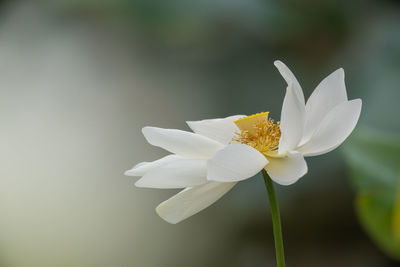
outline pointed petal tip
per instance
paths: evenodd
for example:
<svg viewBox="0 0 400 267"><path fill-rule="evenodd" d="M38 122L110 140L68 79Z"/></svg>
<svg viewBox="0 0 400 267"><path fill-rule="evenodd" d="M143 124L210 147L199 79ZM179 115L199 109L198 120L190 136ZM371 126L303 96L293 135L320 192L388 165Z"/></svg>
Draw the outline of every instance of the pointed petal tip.
<svg viewBox="0 0 400 267"><path fill-rule="evenodd" d="M362 99L358 98L357 99L349 100L348 102L356 106L357 108L358 115L357 118L357 122L358 120L359 119L362 107Z"/></svg>
<svg viewBox="0 0 400 267"><path fill-rule="evenodd" d="M296 179L285 181L279 180L275 179L275 180L273 179L275 182L283 186L288 186L293 184L300 180L300 178L301 178L307 174L308 173L308 169L306 169L304 173L300 176L295 178Z"/></svg>
<svg viewBox="0 0 400 267"><path fill-rule="evenodd" d="M175 218L169 217L165 214L163 212L163 207L164 202L160 204L155 208L155 210L158 216L168 223L171 224L176 224L183 220L180 220Z"/></svg>
<svg viewBox="0 0 400 267"><path fill-rule="evenodd" d="M355 102L357 104L362 105L362 99L361 98L357 98L357 99L350 100L349 102Z"/></svg>
<svg viewBox="0 0 400 267"><path fill-rule="evenodd" d="M142 131L142 134L146 136L146 132L147 133L153 129L154 128L156 127L146 126L144 127L143 127L141 131Z"/></svg>
<svg viewBox="0 0 400 267"><path fill-rule="evenodd" d="M287 186L291 185L295 183L308 173L308 169L306 169L302 174L295 178L291 180L282 180L271 177L272 180L277 183L283 186Z"/></svg>
<svg viewBox="0 0 400 267"><path fill-rule="evenodd" d="M145 173L139 170L143 169L143 166L146 164L140 163L136 165L131 169L127 170L124 173L124 175L129 176L141 176Z"/></svg>
<svg viewBox="0 0 400 267"><path fill-rule="evenodd" d="M331 75L335 75L339 76L339 77L344 79L345 73L343 68L342 67L338 69L331 73Z"/></svg>
<svg viewBox="0 0 400 267"><path fill-rule="evenodd" d="M234 136L238 129L234 121L246 116L242 115L234 115L229 117L221 118L207 119L196 121L186 121L187 124L192 131L197 134L207 137L220 143L224 145L229 144Z"/></svg>
<svg viewBox="0 0 400 267"><path fill-rule="evenodd" d="M151 135L152 128L153 128L155 127L146 126L144 127L143 127L141 131L147 142L150 143L149 138L148 139L149 135Z"/></svg>
<svg viewBox="0 0 400 267"><path fill-rule="evenodd" d="M353 131L359 121L362 105L362 99L354 99L338 105L328 113L311 137L310 140L297 149L305 156L315 156L327 153L335 149L343 143Z"/></svg>
<svg viewBox="0 0 400 267"><path fill-rule="evenodd" d="M133 176L135 175L131 175L131 170L128 170L123 173L125 176Z"/></svg>
<svg viewBox="0 0 400 267"><path fill-rule="evenodd" d="M144 187L141 180L143 179L138 179L140 180L136 181L134 185L139 188L144 188L145 186Z"/></svg>
<svg viewBox="0 0 400 267"><path fill-rule="evenodd" d="M161 189L169 189L169 187L166 187L160 186L154 183L151 183L146 179L141 178L135 182L134 185L139 188L144 188Z"/></svg>
<svg viewBox="0 0 400 267"><path fill-rule="evenodd" d="M142 179L137 180L134 184L136 186L134 187L143 188L160 189L164 189L165 188L157 186L147 183L146 182L146 181Z"/></svg>
<svg viewBox="0 0 400 267"><path fill-rule="evenodd" d="M156 130L166 130L163 128L152 126L144 126L141 131L142 131L142 134L146 137L147 134L151 134L152 133Z"/></svg>
<svg viewBox="0 0 400 267"><path fill-rule="evenodd" d="M185 157L190 158L207 158L214 154L222 145L218 142L214 140L204 136L192 132L174 129L168 129L162 128L145 126L142 130L144 136L149 144L162 148L174 154Z"/></svg>
<svg viewBox="0 0 400 267"><path fill-rule="evenodd" d="M358 117L357 122L358 120L359 119L362 107L362 99L358 98L358 99L351 100L348 102L354 102L358 107Z"/></svg>
<svg viewBox="0 0 400 267"><path fill-rule="evenodd" d="M156 208L157 214L168 223L175 224L188 218L210 206L218 200L230 190L236 183L227 183L209 182L202 185L186 188L170 198L159 204Z"/></svg>
<svg viewBox="0 0 400 267"><path fill-rule="evenodd" d="M344 73L344 69L345 68L341 67L339 68L335 71L333 72L340 72Z"/></svg>

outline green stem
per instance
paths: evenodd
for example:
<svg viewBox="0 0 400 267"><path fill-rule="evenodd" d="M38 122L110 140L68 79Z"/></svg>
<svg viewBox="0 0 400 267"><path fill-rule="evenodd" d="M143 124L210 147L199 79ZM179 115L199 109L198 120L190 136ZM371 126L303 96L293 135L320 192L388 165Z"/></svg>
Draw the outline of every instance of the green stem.
<svg viewBox="0 0 400 267"><path fill-rule="evenodd" d="M262 172L268 193L269 200L270 204L272 219L275 244L276 255L277 267L285 267L284 249L283 242L281 225L279 208L273 184L271 179L265 170L262 170Z"/></svg>

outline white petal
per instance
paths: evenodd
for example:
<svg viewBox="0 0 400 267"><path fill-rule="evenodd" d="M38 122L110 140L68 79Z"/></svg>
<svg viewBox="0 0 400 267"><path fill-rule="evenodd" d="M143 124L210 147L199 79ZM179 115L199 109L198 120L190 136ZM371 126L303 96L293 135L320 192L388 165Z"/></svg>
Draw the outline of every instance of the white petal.
<svg viewBox="0 0 400 267"><path fill-rule="evenodd" d="M182 188L194 186L206 183L207 182L206 175L207 170L206 165L206 160L181 159L181 160L174 161L163 165L148 172L134 184L138 187L157 188Z"/></svg>
<svg viewBox="0 0 400 267"><path fill-rule="evenodd" d="M336 148L351 134L357 123L360 115L362 103L363 102L359 99L348 101L337 106L330 111L320 124L309 141L297 150L307 156L314 156L326 153Z"/></svg>
<svg viewBox="0 0 400 267"><path fill-rule="evenodd" d="M268 162L264 155L252 147L244 144L231 144L216 153L212 158L208 160L207 167L207 179L210 180L222 182L232 182L244 180L253 176L263 169Z"/></svg>
<svg viewBox="0 0 400 267"><path fill-rule="evenodd" d="M131 176L142 176L147 172L155 168L159 167L163 165L177 160L182 159L182 157L175 155L169 155L167 156L162 158L158 160L151 162L143 162L136 165L130 170L126 171L124 175Z"/></svg>
<svg viewBox="0 0 400 267"><path fill-rule="evenodd" d="M289 84L287 88L285 97L283 103L281 114L280 128L281 132L281 138L279 144L279 154L285 154L287 151L295 149L301 140L303 134L305 114L305 106L299 99L296 95L294 91L293 84Z"/></svg>
<svg viewBox="0 0 400 267"><path fill-rule="evenodd" d="M308 170L306 160L305 162L304 158L301 153L294 151L288 151L287 157L281 158L269 158L269 164L265 168L272 180L279 184L284 185L289 185L294 183L300 178L306 174Z"/></svg>
<svg viewBox="0 0 400 267"><path fill-rule="evenodd" d="M234 122L234 121L239 119L245 117L244 115L236 115L225 118L221 119L212 119L197 121L188 121L187 123L192 130L196 133L207 137L226 145L231 141L234 136L235 132L239 132L239 129Z"/></svg>
<svg viewBox="0 0 400 267"><path fill-rule="evenodd" d="M222 146L221 144L215 141L204 136L189 132L179 130L171 129L165 129L154 127L144 127L142 131L145 137L150 144L157 146L176 154L184 157L191 158L201 159L202 158L208 158L215 154Z"/></svg>
<svg viewBox="0 0 400 267"><path fill-rule="evenodd" d="M219 199L233 187L237 183L229 183L209 182L205 184L198 186L185 189L167 200L161 203L156 209L157 214L168 222L174 224L179 222L195 214L208 207Z"/></svg>
<svg viewBox="0 0 400 267"><path fill-rule="evenodd" d="M306 111L305 120L305 125L303 138L302 143L304 143L309 140L313 133L324 118L334 107L348 100L346 90L344 78L344 73L343 69L338 69L323 80L317 87L313 92L307 102L305 110Z"/></svg>
<svg viewBox="0 0 400 267"><path fill-rule="evenodd" d="M305 101L303 92L299 83L295 76L287 66L282 62L278 60L274 62L274 64L282 76L285 80L287 84L288 85L293 84L293 89L299 101L304 105L305 105Z"/></svg>

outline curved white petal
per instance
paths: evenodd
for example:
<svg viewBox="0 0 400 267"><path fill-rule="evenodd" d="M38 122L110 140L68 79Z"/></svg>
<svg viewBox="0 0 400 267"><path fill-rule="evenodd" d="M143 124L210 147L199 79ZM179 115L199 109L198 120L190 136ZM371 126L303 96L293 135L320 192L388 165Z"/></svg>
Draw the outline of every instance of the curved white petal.
<svg viewBox="0 0 400 267"><path fill-rule="evenodd" d="M175 155L168 155L158 160L151 162L142 162L136 165L131 169L125 172L124 174L128 176L142 176L147 172L155 168L159 167L163 165L177 160L182 159L182 157Z"/></svg>
<svg viewBox="0 0 400 267"><path fill-rule="evenodd" d="M252 147L244 144L231 144L217 152L207 163L207 179L209 180L223 182L234 182L244 180L253 176L263 169L268 162L264 155Z"/></svg>
<svg viewBox="0 0 400 267"><path fill-rule="evenodd" d="M305 114L305 107L304 105L295 94L295 91L292 83L288 85L283 103L281 114L280 128L281 132L281 138L279 144L279 154L284 154L288 151L296 148L301 140L303 134Z"/></svg>
<svg viewBox="0 0 400 267"><path fill-rule="evenodd" d="M192 130L196 133L207 137L217 141L225 145L226 145L231 141L234 136L235 132L239 132L239 129L234 122L234 121L239 119L245 117L244 115L236 115L225 118L203 120L199 121L187 121L187 123Z"/></svg>
<svg viewBox="0 0 400 267"><path fill-rule="evenodd" d="M145 137L150 144L157 146L183 157L200 159L204 158L208 158L215 154L222 146L221 144L213 140L201 135L189 132L179 130L171 129L165 129L154 127L144 127L142 131Z"/></svg>
<svg viewBox="0 0 400 267"><path fill-rule="evenodd" d="M303 92L301 87L298 81L295 76L287 66L282 62L278 60L277 59L274 63L274 64L282 76L285 80L287 84L288 85L293 84L293 89L299 101L304 105L305 105L305 101Z"/></svg>
<svg viewBox="0 0 400 267"><path fill-rule="evenodd" d="M351 134L357 123L360 115L362 103L361 99L357 99L348 101L341 104L332 109L326 116L320 124L308 142L306 143L297 150L305 156L314 156L326 153L336 148Z"/></svg>
<svg viewBox="0 0 400 267"><path fill-rule="evenodd" d="M161 203L156 209L157 214L168 222L174 224L179 222L195 214L208 207L219 199L233 187L237 183L229 183L209 182L205 184L198 186L184 189L180 192L169 199Z"/></svg>
<svg viewBox="0 0 400 267"><path fill-rule="evenodd" d="M138 187L157 188L182 188L194 186L206 183L207 182L206 175L207 170L206 165L206 160L181 159L181 160L174 161L163 165L148 172L134 184Z"/></svg>
<svg viewBox="0 0 400 267"><path fill-rule="evenodd" d="M289 151L286 157L282 158L269 158L269 164L264 168L270 176L272 180L279 184L284 185L289 185L294 183L300 178L306 174L308 170L306 161L305 160L301 153L294 151Z"/></svg>
<svg viewBox="0 0 400 267"><path fill-rule="evenodd" d="M344 70L341 68L331 74L323 80L321 82L316 88L313 92L310 97L307 101L305 109L305 125L303 138L302 143L304 143L309 140L313 133L324 118L334 107L344 102L348 101L347 96L344 78Z"/></svg>

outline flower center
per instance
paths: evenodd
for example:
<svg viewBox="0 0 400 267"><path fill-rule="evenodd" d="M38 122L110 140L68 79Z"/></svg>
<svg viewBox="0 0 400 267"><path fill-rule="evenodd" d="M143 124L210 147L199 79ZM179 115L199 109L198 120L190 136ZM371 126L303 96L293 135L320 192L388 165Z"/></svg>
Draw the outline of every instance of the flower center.
<svg viewBox="0 0 400 267"><path fill-rule="evenodd" d="M237 142L248 145L256 149L260 152L266 156L272 156L278 154L279 141L281 137L280 126L280 122L275 123L273 119L268 118L269 112L262 112L264 113L259 113L239 119L239 120L234 121L241 131L231 140Z"/></svg>

